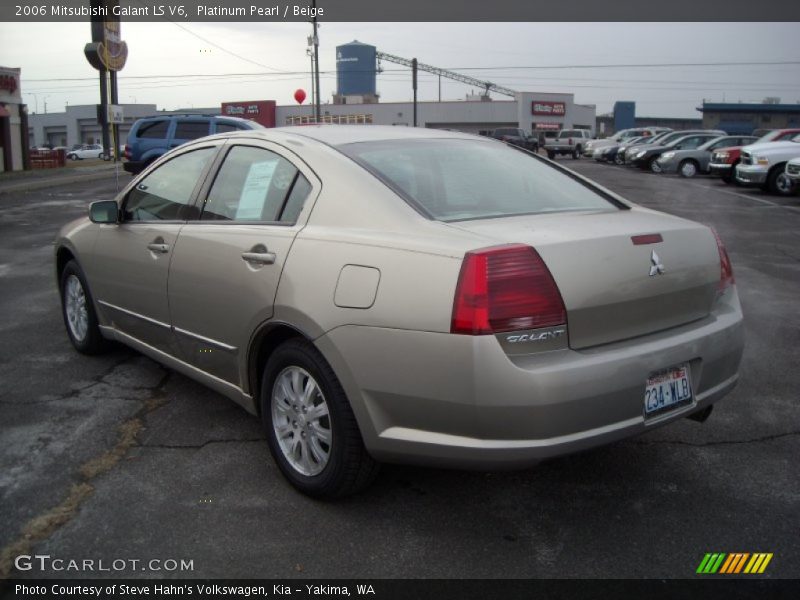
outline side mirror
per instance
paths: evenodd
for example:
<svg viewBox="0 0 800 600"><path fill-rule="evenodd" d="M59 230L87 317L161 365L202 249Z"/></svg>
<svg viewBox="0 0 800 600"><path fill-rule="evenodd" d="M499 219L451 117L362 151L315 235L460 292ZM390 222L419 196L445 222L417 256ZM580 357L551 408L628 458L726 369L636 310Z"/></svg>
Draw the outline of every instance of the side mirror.
<svg viewBox="0 0 800 600"><path fill-rule="evenodd" d="M106 224L119 223L119 208L118 203L112 200L110 201L98 201L91 203L89 210L89 217L91 221L95 223Z"/></svg>

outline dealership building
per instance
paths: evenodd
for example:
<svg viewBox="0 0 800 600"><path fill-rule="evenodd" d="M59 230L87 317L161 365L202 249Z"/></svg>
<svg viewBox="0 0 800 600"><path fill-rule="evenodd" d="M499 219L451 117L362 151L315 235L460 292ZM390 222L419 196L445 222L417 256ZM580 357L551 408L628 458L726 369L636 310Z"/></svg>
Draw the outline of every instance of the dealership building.
<svg viewBox="0 0 800 600"><path fill-rule="evenodd" d="M760 103L704 103L696 109L702 113L703 128L721 129L730 134L749 134L758 129L800 128L800 104L779 104L776 97L775 101Z"/></svg>
<svg viewBox="0 0 800 600"><path fill-rule="evenodd" d="M417 125L421 127L456 130L474 133L484 132L500 127L519 127L528 132L550 131L566 128L581 128L594 131L595 106L575 103L573 94L519 92L516 100L417 102ZM147 116L178 114L222 114L247 118L255 118L248 106L261 106L260 118L279 126L304 124L314 121L312 105L291 105L277 106L272 100L226 102L218 107L183 109L176 111L158 111L155 105L131 104L123 105L124 123L120 127L120 143L124 144L132 123L139 118ZM70 146L81 143L99 143L102 131L97 121L95 105L69 106L65 112L30 115L29 142L31 146ZM321 109L321 121L326 123L413 126L413 102L376 102L355 104L322 104Z"/></svg>

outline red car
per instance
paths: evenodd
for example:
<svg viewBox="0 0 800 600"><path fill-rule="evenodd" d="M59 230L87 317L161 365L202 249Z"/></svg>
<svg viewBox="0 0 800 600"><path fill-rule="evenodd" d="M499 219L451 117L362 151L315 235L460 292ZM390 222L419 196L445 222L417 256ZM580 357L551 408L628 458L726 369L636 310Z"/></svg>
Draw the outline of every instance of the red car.
<svg viewBox="0 0 800 600"><path fill-rule="evenodd" d="M740 156L743 146L735 146L721 149L713 152L709 165L710 173L721 177L724 182L730 184L735 182L735 167L740 161ZM755 143L760 143L782 141L788 141L800 132L800 129L781 129L771 130L758 139Z"/></svg>

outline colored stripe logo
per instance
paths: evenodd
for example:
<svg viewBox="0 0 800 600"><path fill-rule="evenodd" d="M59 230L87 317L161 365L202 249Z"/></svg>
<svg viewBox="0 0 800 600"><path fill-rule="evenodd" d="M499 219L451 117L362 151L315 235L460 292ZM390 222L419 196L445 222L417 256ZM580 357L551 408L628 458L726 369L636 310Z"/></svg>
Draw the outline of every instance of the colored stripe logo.
<svg viewBox="0 0 800 600"><path fill-rule="evenodd" d="M697 574L762 574L773 557L773 553L706 553L696 571Z"/></svg>

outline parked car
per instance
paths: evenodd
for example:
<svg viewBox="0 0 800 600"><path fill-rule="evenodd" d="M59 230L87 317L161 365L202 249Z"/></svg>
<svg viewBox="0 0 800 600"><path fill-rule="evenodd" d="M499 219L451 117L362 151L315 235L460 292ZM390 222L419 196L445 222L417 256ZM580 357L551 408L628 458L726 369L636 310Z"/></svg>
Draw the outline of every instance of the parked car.
<svg viewBox="0 0 800 600"><path fill-rule="evenodd" d="M584 147L584 156L592 157L595 150L610 145L615 145L626 142L633 138L640 137L652 137L664 131L671 131L670 129L658 127L649 127L645 128L632 128L620 130L610 137L601 139L597 138L593 138L586 143Z"/></svg>
<svg viewBox="0 0 800 600"><path fill-rule="evenodd" d="M705 132L680 132L684 135L675 136L674 133L664 137L657 145L647 145L635 147L626 151L626 162L634 166L654 172L660 172L660 167L656 160L664 153L671 150L694 149L703 144L724 134L718 131ZM635 151L631 157L631 150Z"/></svg>
<svg viewBox="0 0 800 600"><path fill-rule="evenodd" d="M76 147L74 146L69 150L67 152L67 158L71 160L80 160L94 158L94 159L103 158L104 150L102 145L96 144L83 144Z"/></svg>
<svg viewBox="0 0 800 600"><path fill-rule="evenodd" d="M544 148L547 153L549 159L553 159L558 155L569 155L575 159L579 159L583 152L584 145L591 139L591 131L580 129L567 129L559 132L557 137L552 140L547 142Z"/></svg>
<svg viewBox="0 0 800 600"><path fill-rule="evenodd" d="M148 117L137 120L133 125L128 135L125 147L125 161L123 168L132 174L137 174L171 149L192 140L212 134L244 130L263 129L261 125L253 121L235 117L224 117L212 115L202 115L189 113Z"/></svg>
<svg viewBox="0 0 800 600"><path fill-rule="evenodd" d="M633 145L643 140L650 140L652 136L639 136L637 137L629 138L625 141L614 144L602 146L597 148L593 151L592 156L597 162L615 162L618 151L625 148L629 145Z"/></svg>
<svg viewBox="0 0 800 600"><path fill-rule="evenodd" d="M735 170L737 182L745 186L758 186L763 190L775 194L786 196L793 194L795 190L793 181L786 173L786 165L788 161L800 157L800 135L796 135L789 141L758 143L743 147L741 154L741 159Z"/></svg>
<svg viewBox="0 0 800 600"><path fill-rule="evenodd" d="M739 164L742 147L738 146L716 151L712 154L711 161L709 167L711 174L720 176L725 183L737 183L735 177L735 167ZM754 143L764 143L776 141L787 141L796 135L800 133L800 129L777 129L775 130L767 131ZM754 135L759 132L764 130L755 130Z"/></svg>
<svg viewBox="0 0 800 600"><path fill-rule="evenodd" d="M799 183L800 185L800 158L796 158L791 160L787 162L785 172L787 177L791 179L796 190Z"/></svg>
<svg viewBox="0 0 800 600"><path fill-rule="evenodd" d="M492 131L489 136L493 138L534 152L538 151L539 143L537 138L527 134L522 128L499 128Z"/></svg>
<svg viewBox="0 0 800 600"><path fill-rule="evenodd" d="M672 143L676 140L693 133L714 133L718 135L726 135L725 132L717 129L688 129L681 131L670 131L660 134L656 137L644 143L640 143L632 146L628 146L623 155L623 164L631 165L634 156L646 148L653 146L665 146ZM651 165L647 165L648 170Z"/></svg>
<svg viewBox="0 0 800 600"><path fill-rule="evenodd" d="M744 145L755 142L757 138L750 136L721 136L710 140L695 149L690 148L671 150L662 154L657 160L658 167L661 173L677 173L686 178L690 178L700 173L706 174L710 172L709 167L712 152L720 149Z"/></svg>
<svg viewBox="0 0 800 600"><path fill-rule="evenodd" d="M721 241L708 226L639 207L548 160L477 136L421 128L310 126L224 134L196 140L171 151L130 182L115 198L92 203L87 217L63 227L55 243L55 265L67 335L78 352L100 353L108 340L120 341L237 401L263 421L270 451L283 475L302 492L319 497L341 496L364 488L374 476L379 461L485 468L516 467L643 433L686 416L704 420L714 404L736 385L743 346L742 315L730 261Z"/></svg>

